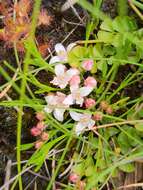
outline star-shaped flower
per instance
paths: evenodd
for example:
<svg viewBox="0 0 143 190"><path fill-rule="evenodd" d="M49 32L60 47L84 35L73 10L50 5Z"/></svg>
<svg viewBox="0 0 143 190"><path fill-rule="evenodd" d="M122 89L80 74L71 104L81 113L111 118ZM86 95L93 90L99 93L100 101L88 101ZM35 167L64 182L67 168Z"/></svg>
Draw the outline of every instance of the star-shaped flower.
<svg viewBox="0 0 143 190"><path fill-rule="evenodd" d="M74 43L69 44L66 49L61 43L57 43L55 46L55 51L57 55L52 57L49 62L49 64L52 64L62 62L67 62L68 60L68 52L71 51L74 46L76 46L76 44Z"/></svg>
<svg viewBox="0 0 143 190"><path fill-rule="evenodd" d="M60 64L59 64L55 66L55 72L56 76L54 78L51 82L53 84L60 87L62 89L63 89L68 85L70 81L73 76L79 74L79 71L77 69L73 68L72 68L68 70L67 69L65 66L66 65Z"/></svg>
<svg viewBox="0 0 143 190"><path fill-rule="evenodd" d="M78 136L79 135L85 130L86 130L86 128L90 130L92 129L95 124L95 122L92 118L92 115L90 114L85 113L83 114L78 113L74 112L70 112L70 114L71 118L75 121L77 121L77 124L75 126L75 132Z"/></svg>
<svg viewBox="0 0 143 190"><path fill-rule="evenodd" d="M85 86L80 88L79 86L72 86L70 87L71 93L71 94L66 97L64 101L65 104L70 105L77 104L81 106L83 105L84 101L84 97L88 96L93 90L93 88L89 87L85 87Z"/></svg>
<svg viewBox="0 0 143 190"><path fill-rule="evenodd" d="M47 103L47 104L44 109L45 112L47 113L51 113L53 112L54 117L59 121L63 122L62 121L64 120L64 113L69 106L64 104L63 102L66 96L66 95L60 92L57 92L56 95L52 94L49 94L49 95L45 97L45 99Z"/></svg>

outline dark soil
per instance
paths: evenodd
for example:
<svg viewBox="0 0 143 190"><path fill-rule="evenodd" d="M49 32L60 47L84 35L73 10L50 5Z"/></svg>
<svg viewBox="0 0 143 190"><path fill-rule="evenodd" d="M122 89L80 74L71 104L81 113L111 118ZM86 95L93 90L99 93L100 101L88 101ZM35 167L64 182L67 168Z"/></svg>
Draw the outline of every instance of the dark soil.
<svg viewBox="0 0 143 190"><path fill-rule="evenodd" d="M115 0L103 0L102 6L102 10L106 13L111 17L114 18L117 14L117 1Z"/></svg>

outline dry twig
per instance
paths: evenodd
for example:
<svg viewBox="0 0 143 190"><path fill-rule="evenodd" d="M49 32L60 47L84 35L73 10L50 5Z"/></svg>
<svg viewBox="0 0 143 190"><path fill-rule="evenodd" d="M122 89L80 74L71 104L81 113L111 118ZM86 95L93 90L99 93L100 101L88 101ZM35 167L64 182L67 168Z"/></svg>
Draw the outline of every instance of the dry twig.
<svg viewBox="0 0 143 190"><path fill-rule="evenodd" d="M8 181L10 180L11 172L11 165L12 167L11 163L12 164L11 160L8 160L6 168L6 172L5 177L4 184L6 184L5 188L3 189L5 190L9 190L9 186Z"/></svg>
<svg viewBox="0 0 143 190"><path fill-rule="evenodd" d="M130 184L125 186L121 186L116 189L125 189L135 187L143 187L143 183L137 183L133 184Z"/></svg>

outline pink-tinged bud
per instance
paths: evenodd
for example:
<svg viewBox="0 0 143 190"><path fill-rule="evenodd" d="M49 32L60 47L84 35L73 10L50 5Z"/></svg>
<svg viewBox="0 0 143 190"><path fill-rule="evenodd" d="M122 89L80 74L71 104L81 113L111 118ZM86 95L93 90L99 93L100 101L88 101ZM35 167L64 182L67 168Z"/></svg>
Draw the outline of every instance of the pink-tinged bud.
<svg viewBox="0 0 143 190"><path fill-rule="evenodd" d="M37 129L42 130L45 128L44 122L38 122L36 126Z"/></svg>
<svg viewBox="0 0 143 190"><path fill-rule="evenodd" d="M45 118L45 114L43 112L39 112L36 114L36 118L40 121L44 120Z"/></svg>
<svg viewBox="0 0 143 190"><path fill-rule="evenodd" d="M43 141L39 141L41 140L35 142L35 147L36 149L40 149L43 144Z"/></svg>
<svg viewBox="0 0 143 190"><path fill-rule="evenodd" d="M71 175L70 173L69 180L69 181L75 184L75 182L76 184L79 179L79 176L77 174L73 173Z"/></svg>
<svg viewBox="0 0 143 190"><path fill-rule="evenodd" d="M90 71L91 70L94 63L93 60L86 60L82 63L82 67L87 71Z"/></svg>
<svg viewBox="0 0 143 190"><path fill-rule="evenodd" d="M89 99L86 99L84 103L85 103L85 107L87 108L91 108L91 107L95 106L95 100L91 98L87 98Z"/></svg>
<svg viewBox="0 0 143 190"><path fill-rule="evenodd" d="M103 113L97 112L98 113L94 114L93 119L96 121L101 121L103 117L102 114Z"/></svg>
<svg viewBox="0 0 143 190"><path fill-rule="evenodd" d="M47 141L49 137L49 134L45 132L42 132L41 137L42 142L43 141Z"/></svg>
<svg viewBox="0 0 143 190"><path fill-rule="evenodd" d="M80 76L79 75L75 75L71 78L70 82L70 86L76 86L80 84Z"/></svg>
<svg viewBox="0 0 143 190"><path fill-rule="evenodd" d="M41 134L41 130L36 127L33 127L30 131L32 136L39 136Z"/></svg>
<svg viewBox="0 0 143 190"><path fill-rule="evenodd" d="M103 110L106 110L108 107L108 103L105 101L101 101L100 106Z"/></svg>
<svg viewBox="0 0 143 190"><path fill-rule="evenodd" d="M106 110L106 113L111 115L113 112L113 110L111 106L108 106Z"/></svg>
<svg viewBox="0 0 143 190"><path fill-rule="evenodd" d="M84 80L84 84L85 86L95 88L97 86L97 82L94 77L87 77L85 81Z"/></svg>

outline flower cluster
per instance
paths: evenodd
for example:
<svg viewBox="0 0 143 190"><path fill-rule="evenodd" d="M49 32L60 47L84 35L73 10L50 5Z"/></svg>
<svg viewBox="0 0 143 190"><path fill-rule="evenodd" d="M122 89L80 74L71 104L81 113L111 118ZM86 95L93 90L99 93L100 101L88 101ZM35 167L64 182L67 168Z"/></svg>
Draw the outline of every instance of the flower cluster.
<svg viewBox="0 0 143 190"><path fill-rule="evenodd" d="M80 108L84 107L88 109L89 109L95 106L95 100L87 96L91 94L91 93L96 87L97 86L97 82L95 78L91 76L88 76L88 77L84 79L80 74L81 74L79 69L75 68L68 68L63 64L68 62L68 52L76 45L74 44L70 44L67 48L67 49L61 44L56 44L55 49L57 56L53 56L49 62L51 64L55 63L54 64L55 75L50 83L59 88L59 89L60 90L55 93L49 93L45 98L47 104L43 110L47 113L53 113L53 115L58 121L63 122L64 118L64 114L70 107L71 106L75 105L80 107ZM84 114L71 111L69 111L69 114L74 121L76 121L75 132L78 136L80 134L87 129L91 130L94 125L95 125L95 121L92 118L92 114L82 113ZM93 60L85 60L82 64L82 68L86 71L88 71L92 69L93 64ZM66 94L62 92L66 87L65 93L66 91Z"/></svg>
<svg viewBox="0 0 143 190"><path fill-rule="evenodd" d="M38 119L38 123L32 128L31 129L31 135L36 137L40 137L39 138L35 143L35 148L38 149L42 146L44 142L48 140L49 136L47 132L45 132L46 127L47 127L44 123L44 121L43 121L45 117L44 114L45 113L40 112L38 114L37 112L36 118Z"/></svg>

